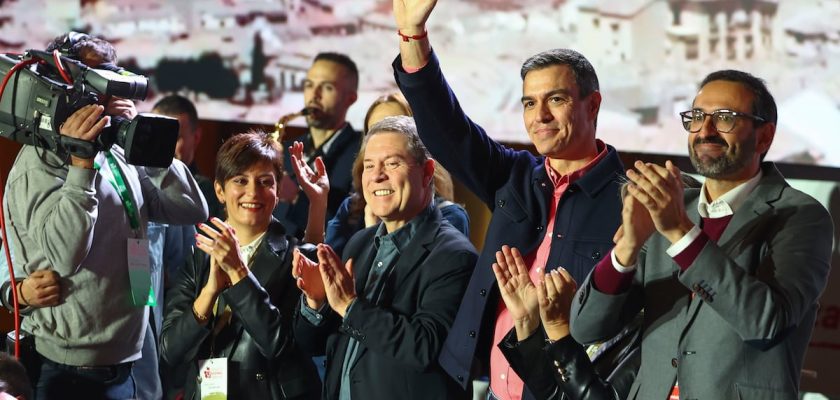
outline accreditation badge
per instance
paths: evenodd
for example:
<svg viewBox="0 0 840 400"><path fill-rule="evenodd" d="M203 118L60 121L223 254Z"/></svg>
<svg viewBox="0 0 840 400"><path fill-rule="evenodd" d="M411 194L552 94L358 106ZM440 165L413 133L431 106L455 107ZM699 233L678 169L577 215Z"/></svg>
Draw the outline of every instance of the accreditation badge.
<svg viewBox="0 0 840 400"><path fill-rule="evenodd" d="M135 306L156 306L156 300L151 283L151 270L149 250L149 241L146 239L128 238L127 252L130 284L131 303Z"/></svg>
<svg viewBox="0 0 840 400"><path fill-rule="evenodd" d="M222 358L215 358L203 360L199 360L199 376L197 377L199 384L201 400L227 400L227 383L228 371L227 358Z"/></svg>

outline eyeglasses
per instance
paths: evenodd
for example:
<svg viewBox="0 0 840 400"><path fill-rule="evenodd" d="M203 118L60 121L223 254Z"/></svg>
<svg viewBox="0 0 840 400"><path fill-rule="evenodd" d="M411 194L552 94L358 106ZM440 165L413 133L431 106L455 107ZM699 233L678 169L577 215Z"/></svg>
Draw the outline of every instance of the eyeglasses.
<svg viewBox="0 0 840 400"><path fill-rule="evenodd" d="M723 109L707 113L699 109L695 109L679 113L682 119L683 126L688 132L693 133L699 132L702 128L704 124L706 116L711 116L713 125L716 131L720 133L729 133L734 129L735 125L736 117L748 118L761 123L766 122L764 118L749 114Z"/></svg>

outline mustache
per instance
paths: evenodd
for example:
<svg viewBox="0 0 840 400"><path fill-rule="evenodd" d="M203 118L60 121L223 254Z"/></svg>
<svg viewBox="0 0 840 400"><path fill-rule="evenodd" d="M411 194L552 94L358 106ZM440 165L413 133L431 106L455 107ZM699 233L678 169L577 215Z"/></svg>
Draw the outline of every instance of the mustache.
<svg viewBox="0 0 840 400"><path fill-rule="evenodd" d="M705 138L697 137L692 144L694 146L704 144L714 144L719 145L724 147L728 147L728 143L720 137L707 137Z"/></svg>

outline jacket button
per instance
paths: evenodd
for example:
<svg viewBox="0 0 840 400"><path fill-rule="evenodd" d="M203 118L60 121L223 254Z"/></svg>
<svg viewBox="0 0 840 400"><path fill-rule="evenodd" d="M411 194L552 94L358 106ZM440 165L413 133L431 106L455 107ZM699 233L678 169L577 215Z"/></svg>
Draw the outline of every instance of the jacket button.
<svg viewBox="0 0 840 400"><path fill-rule="evenodd" d="M479 292L480 296L485 297L487 293L486 289L481 289Z"/></svg>
<svg viewBox="0 0 840 400"><path fill-rule="evenodd" d="M474 338L476 337L476 332L473 330L472 329L469 333L469 337Z"/></svg>
<svg viewBox="0 0 840 400"><path fill-rule="evenodd" d="M539 226L535 229L538 231L542 231L543 230L543 226Z"/></svg>
<svg viewBox="0 0 840 400"><path fill-rule="evenodd" d="M456 379L460 382L462 382L464 380L463 376L459 375L457 375Z"/></svg>
<svg viewBox="0 0 840 400"><path fill-rule="evenodd" d="M264 374L260 373L257 373L255 376L256 380L259 381L263 381L264 379Z"/></svg>
<svg viewBox="0 0 840 400"><path fill-rule="evenodd" d="M497 203L498 207L504 207L505 203L505 200L498 200Z"/></svg>
<svg viewBox="0 0 840 400"><path fill-rule="evenodd" d="M600 260L602 255L601 254L599 251L594 251L591 256L592 259L595 260Z"/></svg>
<svg viewBox="0 0 840 400"><path fill-rule="evenodd" d="M679 364L678 360L677 358L673 358L672 357L671 362L672 367L677 368Z"/></svg>

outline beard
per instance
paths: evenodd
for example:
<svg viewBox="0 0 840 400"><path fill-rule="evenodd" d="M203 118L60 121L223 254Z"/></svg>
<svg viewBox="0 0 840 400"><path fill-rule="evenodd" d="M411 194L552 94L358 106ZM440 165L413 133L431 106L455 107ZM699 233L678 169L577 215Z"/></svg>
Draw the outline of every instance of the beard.
<svg viewBox="0 0 840 400"><path fill-rule="evenodd" d="M747 140L740 142L738 146L732 147L719 136L704 138L698 137L689 146L689 152L690 160L697 173L708 178L722 178L742 170L752 158L755 152L755 138L756 134L754 130ZM707 155L701 156L694 150L694 147L702 144L715 144L723 146L724 152L715 158Z"/></svg>

